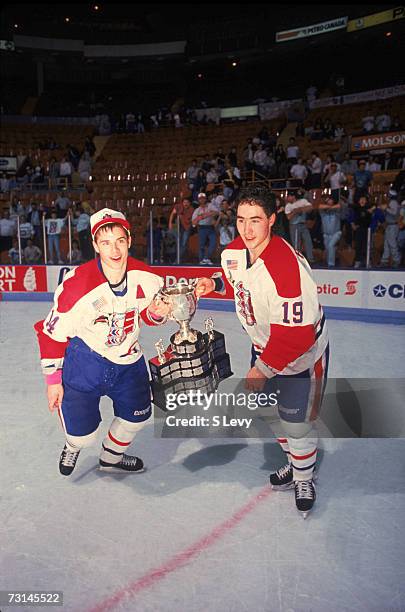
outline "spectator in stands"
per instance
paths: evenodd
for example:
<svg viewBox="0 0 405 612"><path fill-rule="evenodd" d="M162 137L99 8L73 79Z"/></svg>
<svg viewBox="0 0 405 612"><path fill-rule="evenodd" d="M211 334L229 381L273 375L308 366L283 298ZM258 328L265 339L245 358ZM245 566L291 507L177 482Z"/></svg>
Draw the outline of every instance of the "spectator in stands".
<svg viewBox="0 0 405 612"><path fill-rule="evenodd" d="M193 191L194 189L194 184L196 180L198 173L200 169L197 163L197 159L193 159L191 164L187 170L186 173L186 177L188 184L190 190Z"/></svg>
<svg viewBox="0 0 405 612"><path fill-rule="evenodd" d="M80 248L83 260L88 261L94 257L94 251L91 238L90 231L90 215L81 207L76 208L76 217L77 221L75 225L77 233L79 240Z"/></svg>
<svg viewBox="0 0 405 612"><path fill-rule="evenodd" d="M311 162L310 166L311 172L311 189L317 189L321 188L322 170L322 162L317 152L313 151L311 154Z"/></svg>
<svg viewBox="0 0 405 612"><path fill-rule="evenodd" d="M314 125L311 131L310 136L310 140L320 140L324 139L325 134L324 133L323 124L321 119L317 118L314 123Z"/></svg>
<svg viewBox="0 0 405 612"><path fill-rule="evenodd" d="M199 193L204 192L205 194L206 187L207 185L206 176L205 172L201 169L199 169L196 177L194 181L194 186L192 192L192 198L193 202L197 201Z"/></svg>
<svg viewBox="0 0 405 612"><path fill-rule="evenodd" d="M67 150L68 158L74 170L77 171L78 166L80 159L80 153L78 149L69 143L67 146Z"/></svg>
<svg viewBox="0 0 405 612"><path fill-rule="evenodd" d="M6 174L6 173L3 172L0 181L0 191L3 193L5 193L9 191L10 185L10 181Z"/></svg>
<svg viewBox="0 0 405 612"><path fill-rule="evenodd" d="M371 132L375 130L375 118L371 109L369 109L366 115L361 119L363 132Z"/></svg>
<svg viewBox="0 0 405 612"><path fill-rule="evenodd" d="M297 146L296 141L294 137L289 138L289 144L287 148L287 163L290 168L293 164L295 164L300 154L299 147Z"/></svg>
<svg viewBox="0 0 405 612"><path fill-rule="evenodd" d="M208 170L206 176L206 181L207 185L217 183L219 179L218 174L216 170L214 165L211 165Z"/></svg>
<svg viewBox="0 0 405 612"><path fill-rule="evenodd" d="M285 208L284 203L279 196L276 196L276 219L274 224L272 228L272 234L275 234L283 238L290 243L290 239L289 222L287 217L285 213Z"/></svg>
<svg viewBox="0 0 405 612"><path fill-rule="evenodd" d="M337 162L331 162L328 173L325 178L325 184L331 188L331 197L336 204L340 201L341 191L346 183L346 177L342 171L337 169Z"/></svg>
<svg viewBox="0 0 405 612"><path fill-rule="evenodd" d="M182 261L184 259L192 229L192 217L194 210L190 198L185 198L174 206L170 214L168 226L170 231L173 231L177 226L173 225L177 216L179 217L180 231L180 257Z"/></svg>
<svg viewBox="0 0 405 612"><path fill-rule="evenodd" d="M88 181L91 174L91 170L92 166L91 160L89 152L85 151L80 159L78 167L78 170L81 180L86 183Z"/></svg>
<svg viewBox="0 0 405 612"><path fill-rule="evenodd" d="M3 210L0 220L0 251L8 251L12 246L12 240L16 233L16 224L14 220L10 219L10 214L8 210Z"/></svg>
<svg viewBox="0 0 405 612"><path fill-rule="evenodd" d="M324 250L323 236L322 223L321 217L318 209L313 209L308 213L306 215L306 226L309 231L313 247L313 249L318 249L322 251Z"/></svg>
<svg viewBox="0 0 405 612"><path fill-rule="evenodd" d="M325 181L331 169L331 164L335 162L337 169L341 170L340 169L340 164L337 163L333 155L329 154L330 155L327 155L326 161L323 167L323 180Z"/></svg>
<svg viewBox="0 0 405 612"><path fill-rule="evenodd" d="M341 141L346 134L345 130L341 123L339 122L337 122L335 127L334 130L334 140L337 142L341 142Z"/></svg>
<svg viewBox="0 0 405 612"><path fill-rule="evenodd" d="M366 164L366 170L370 171L371 172L377 172L381 171L381 165L382 164L378 163L377 158L370 155Z"/></svg>
<svg viewBox="0 0 405 612"><path fill-rule="evenodd" d="M214 159L216 159L218 165L219 164L225 165L226 156L224 152L223 151L222 147L219 147L217 151L214 155Z"/></svg>
<svg viewBox="0 0 405 612"><path fill-rule="evenodd" d="M125 128L126 132L130 133L134 133L136 130L136 123L135 116L133 112L128 112L125 117Z"/></svg>
<svg viewBox="0 0 405 612"><path fill-rule="evenodd" d="M332 197L328 197L325 202L323 202L319 205L319 209L322 222L323 238L324 247L326 251L327 261L328 267L335 267L336 259L336 248L342 234L340 220L340 211L341 205L339 201L335 201Z"/></svg>
<svg viewBox="0 0 405 612"><path fill-rule="evenodd" d="M142 114L139 113L137 117L137 121L136 130L138 134L143 133L145 132L145 128L143 120ZM175 127L181 127L179 126L175 125L177 126ZM180 122L180 117L179 120Z"/></svg>
<svg viewBox="0 0 405 612"><path fill-rule="evenodd" d="M64 188L60 194L59 193L54 203L54 205L56 208L58 214L58 218L65 218L68 211L71 205L71 201L67 195L66 190Z"/></svg>
<svg viewBox="0 0 405 612"><path fill-rule="evenodd" d="M22 215L20 218L19 229L21 245L23 251L27 245L28 239L32 239L34 235L34 229L31 223L27 219L25 215Z"/></svg>
<svg viewBox="0 0 405 612"><path fill-rule="evenodd" d="M344 155L344 160L341 165L341 169L343 173L347 176L348 175L354 175L354 174L358 167L357 164L356 160L350 159L350 155L347 151Z"/></svg>
<svg viewBox="0 0 405 612"><path fill-rule="evenodd" d="M364 196L368 197L368 193L370 185L372 181L373 177L372 173L366 169L366 162L363 158L359 161L358 168L353 175L354 185L355 189L353 197L353 203L358 204L360 196Z"/></svg>
<svg viewBox="0 0 405 612"><path fill-rule="evenodd" d="M394 157L392 156L392 152L390 151L386 151L384 155L384 157L381 164L381 170L384 171L392 170L396 168L396 161Z"/></svg>
<svg viewBox="0 0 405 612"><path fill-rule="evenodd" d="M238 163L237 156L236 147L234 146L232 146L227 156L227 160L228 160L232 167L238 167Z"/></svg>
<svg viewBox="0 0 405 612"><path fill-rule="evenodd" d="M303 197L301 192L298 192L298 199L295 191L288 191L287 199L287 203L285 207L285 213L289 221L291 244L295 249L300 250L301 248L301 241L304 242L306 257L310 263L314 263L312 242L309 230L306 225L306 214L312 210L312 204Z"/></svg>
<svg viewBox="0 0 405 612"><path fill-rule="evenodd" d="M59 172L59 177L67 182L68 186L72 184L72 179L73 167L70 161L65 157L63 157L60 163Z"/></svg>
<svg viewBox="0 0 405 612"><path fill-rule="evenodd" d="M392 121L391 117L388 112L386 108L382 114L378 115L375 120L375 124L377 131L381 132L382 131L389 131L391 127Z"/></svg>
<svg viewBox="0 0 405 612"><path fill-rule="evenodd" d="M277 173L279 178L287 178L288 174L287 155L282 144L279 144L276 149L275 154L275 159L277 167Z"/></svg>
<svg viewBox="0 0 405 612"><path fill-rule="evenodd" d="M303 186L308 175L308 172L303 162L302 158L298 158L297 162L290 168L290 172L291 176L294 180L294 186L299 186L297 187Z"/></svg>
<svg viewBox="0 0 405 612"><path fill-rule="evenodd" d="M269 179L272 179L277 178L278 174L277 170L277 166L274 158L271 152L269 152L267 158L267 175Z"/></svg>
<svg viewBox="0 0 405 612"><path fill-rule="evenodd" d="M41 164L37 164L34 169L34 171L32 177L32 181L33 187L35 187L39 188L44 184L45 178L45 171L42 165Z"/></svg>
<svg viewBox="0 0 405 612"><path fill-rule="evenodd" d="M232 167L230 163L226 161L226 168L224 173L219 176L219 181L223 182L223 193L225 198L230 201L234 201L237 192L241 182L241 179L239 169L235 167ZM267 166L265 166L265 171L267 171Z"/></svg>
<svg viewBox="0 0 405 612"><path fill-rule="evenodd" d="M235 211L231 208L228 200L224 198L221 204L221 208L218 216L215 222L215 226L219 233L219 239L221 253L225 249L230 242L235 238L236 226L236 218Z"/></svg>
<svg viewBox="0 0 405 612"><path fill-rule="evenodd" d="M38 207L38 205L36 202L32 202L29 211L27 215L27 219L33 227L34 231L34 235L33 240L35 245L38 246L42 243L42 214Z"/></svg>
<svg viewBox="0 0 405 612"><path fill-rule="evenodd" d="M248 139L247 145L246 146L243 151L243 159L244 167L245 171L250 172L254 169L254 158L255 148L252 142L252 139Z"/></svg>
<svg viewBox="0 0 405 612"><path fill-rule="evenodd" d="M200 264L205 265L205 264L212 265L212 257L215 250L216 242L216 234L214 226L218 211L216 207L211 203L207 203L207 197L205 193L200 193L198 196L198 201L199 205L194 211L192 218L192 223L193 227L197 227L199 243L199 256ZM204 253L208 242L207 255Z"/></svg>
<svg viewBox="0 0 405 612"><path fill-rule="evenodd" d="M60 249L60 235L65 223L65 219L61 219L57 217L57 212L55 208L51 212L51 219L46 219L45 224L47 234L48 244L48 251L49 249L48 258L49 256L48 264L54 264L53 260L54 254L56 260L58 264L64 264L61 258Z"/></svg>
<svg viewBox="0 0 405 612"><path fill-rule="evenodd" d="M25 263L32 265L38 264L41 260L42 256L42 252L39 247L34 244L32 239L27 239L27 246L23 249L24 259Z"/></svg>
<svg viewBox="0 0 405 612"><path fill-rule="evenodd" d="M57 161L55 157L52 157L49 163L48 176L49 182L49 186L51 189L57 187L57 179L59 178L60 168L60 163Z"/></svg>
<svg viewBox="0 0 405 612"><path fill-rule="evenodd" d="M210 169L214 166L215 168L215 163L209 158L209 154L207 152L204 156L204 158L201 164L201 168L207 173L208 173Z"/></svg>
<svg viewBox="0 0 405 612"><path fill-rule="evenodd" d="M395 117L394 115L393 121L391 126L391 130L393 131L402 130L403 128L403 124L402 124L399 116L397 114Z"/></svg>
<svg viewBox="0 0 405 612"><path fill-rule="evenodd" d="M335 133L335 129L333 125L331 120L328 118L326 118L323 125L324 137L328 139L334 139Z"/></svg>
<svg viewBox="0 0 405 612"><path fill-rule="evenodd" d="M355 249L355 262L354 267L357 269L366 264L367 248L367 239L368 229L371 223L371 214L369 210L369 201L367 195L361 195L357 204L352 209L352 215L351 222L354 233Z"/></svg>
<svg viewBox="0 0 405 612"><path fill-rule="evenodd" d="M82 253L79 247L79 243L75 238L72 242L71 257L71 261L69 262L73 265L80 265L83 261Z"/></svg>
<svg viewBox="0 0 405 612"><path fill-rule="evenodd" d="M267 163L267 152L263 145L259 143L257 150L255 151L253 159L254 163L254 167L255 171L259 173L262 177L266 177Z"/></svg>
<svg viewBox="0 0 405 612"><path fill-rule="evenodd" d="M389 201L385 208L385 224L386 222L384 241L384 249L380 265L386 267L389 263L389 258L391 257L393 267L399 267L401 258L398 246L399 227L398 223L400 216L400 205L398 201L398 193L391 188L388 193Z"/></svg>
<svg viewBox="0 0 405 612"><path fill-rule="evenodd" d="M94 156L96 152L96 148L95 144L93 140L89 135L85 139L83 155L85 152L88 153L90 158Z"/></svg>
<svg viewBox="0 0 405 612"><path fill-rule="evenodd" d="M22 253L20 258L20 251L19 248L18 241L15 237L12 240L12 247L9 249L8 254L10 262L12 265L16 265L20 263L20 259L21 259L22 262Z"/></svg>

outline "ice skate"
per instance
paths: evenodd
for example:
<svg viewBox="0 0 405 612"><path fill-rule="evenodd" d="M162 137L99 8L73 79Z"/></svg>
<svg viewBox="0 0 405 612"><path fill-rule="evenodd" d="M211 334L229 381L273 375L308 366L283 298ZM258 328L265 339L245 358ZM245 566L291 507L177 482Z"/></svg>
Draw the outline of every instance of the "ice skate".
<svg viewBox="0 0 405 612"><path fill-rule="evenodd" d="M313 506L316 499L316 493L314 484L312 479L307 481L295 481L295 497L296 505L297 509L303 518L306 519Z"/></svg>
<svg viewBox="0 0 405 612"><path fill-rule="evenodd" d="M59 465L59 469L61 474L66 476L70 475L73 471L75 467L80 450L73 452L68 449L67 445L65 445L60 456Z"/></svg>
<svg viewBox="0 0 405 612"><path fill-rule="evenodd" d="M144 466L143 462L140 458L123 454L120 462L114 464L106 462L101 459L99 461L99 470L113 473L134 472L144 472Z"/></svg>
<svg viewBox="0 0 405 612"><path fill-rule="evenodd" d="M290 489L294 487L293 474L293 469L291 463L287 463L278 470L270 475L270 482L272 489L277 490L286 490Z"/></svg>

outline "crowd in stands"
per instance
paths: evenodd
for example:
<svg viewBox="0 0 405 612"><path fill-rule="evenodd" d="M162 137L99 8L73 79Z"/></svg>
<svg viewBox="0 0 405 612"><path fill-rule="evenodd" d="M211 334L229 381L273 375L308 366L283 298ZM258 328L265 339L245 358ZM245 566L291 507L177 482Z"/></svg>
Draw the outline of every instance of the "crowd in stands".
<svg viewBox="0 0 405 612"><path fill-rule="evenodd" d="M50 156L44 163L38 155L35 162L28 154L16 174L8 174L3 172L0 179L0 192L5 193L18 190L28 190L37 191L47 189L54 189L72 186L74 174L78 175L78 183L83 185L90 179L96 148L92 138L87 136L81 150L69 143L64 149L52 138L48 138L43 142L36 143L35 148L39 152L50 151ZM59 159L52 153L59 150Z"/></svg>
<svg viewBox="0 0 405 612"><path fill-rule="evenodd" d="M366 158L355 158L348 153L341 156L325 155L314 149L305 157L298 144L300 136L290 138L285 147L278 142L278 132L263 125L258 132L247 140L244 149L233 146L225 151L219 147L213 152L192 160L185 174L190 196L184 198L165 216L155 216L142 231L147 247L147 259L154 263L175 263L177 259L177 227L180 229L180 261L190 261L189 242L193 233L198 235L198 261L203 265L211 265L221 250L236 236L235 203L240 187L250 180L269 182L278 195L278 212L274 229L295 247L303 250L311 264L335 266L337 247L353 251L353 263L341 260L340 265L365 266L369 227L374 238L384 232L384 251L381 258L381 265L400 265L404 250L405 183L405 158L388 150L375 151ZM47 166L35 166L29 158L15 179L4 174L0 180L0 191L10 193L46 183L50 187L62 189L52 204L43 203L39 193L27 207L20 203L17 195L11 195L9 210L4 210L0 222L0 251L8 253L10 263L63 263L79 263L91 259L94 255L89 232L89 218L94 210L88 201L72 202L62 187L71 187L73 173L78 173L84 184L91 176L95 147L91 137L87 137L81 150L70 145L62 150L52 137L38 144L38 149L52 152ZM385 200L374 197L372 190L374 172L398 170L397 177ZM338 139L345 135L342 124L316 120L314 126L322 130L322 138ZM126 114L125 131L140 132L145 129L142 115ZM68 223L71 223L73 242L70 256L61 247L61 236L66 236ZM377 116L374 123L386 131L399 124L396 118L388 123ZM57 149L62 155L58 161L52 154ZM44 231L46 235L46 255L44 251ZM316 140L312 129L309 140ZM156 120L158 128L160 117L157 113Z"/></svg>

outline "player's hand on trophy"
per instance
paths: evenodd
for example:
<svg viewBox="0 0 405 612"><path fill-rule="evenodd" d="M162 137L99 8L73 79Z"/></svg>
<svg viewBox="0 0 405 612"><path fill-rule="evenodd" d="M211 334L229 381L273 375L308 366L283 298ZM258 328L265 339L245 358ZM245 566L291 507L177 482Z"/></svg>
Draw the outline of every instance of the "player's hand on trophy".
<svg viewBox="0 0 405 612"><path fill-rule="evenodd" d="M165 301L158 293L155 297L151 303L148 308L149 313L154 317L158 319L161 318L166 318L171 313L172 309L172 304Z"/></svg>
<svg viewBox="0 0 405 612"><path fill-rule="evenodd" d="M262 391L267 381L267 377L257 368L254 365L249 371L246 376L245 384L245 388L252 391L258 391L256 392Z"/></svg>
<svg viewBox="0 0 405 612"><path fill-rule="evenodd" d="M206 295L214 291L215 287L215 283L214 279L210 278L199 278L196 284L196 286L195 290L197 298L199 298L204 295Z"/></svg>
<svg viewBox="0 0 405 612"><path fill-rule="evenodd" d="M51 384L47 386L48 407L50 412L52 412L57 409L61 406L64 392L62 384Z"/></svg>

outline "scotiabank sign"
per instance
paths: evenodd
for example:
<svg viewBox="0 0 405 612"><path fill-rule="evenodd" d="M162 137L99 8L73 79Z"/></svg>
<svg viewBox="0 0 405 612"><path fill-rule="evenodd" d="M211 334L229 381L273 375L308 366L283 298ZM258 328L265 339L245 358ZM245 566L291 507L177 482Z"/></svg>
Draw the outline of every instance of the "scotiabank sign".
<svg viewBox="0 0 405 612"><path fill-rule="evenodd" d="M396 147L405 146L405 130L399 130L401 131L389 132L381 134L373 134L356 137L352 137L351 146L351 151L364 151L388 147Z"/></svg>
<svg viewBox="0 0 405 612"><path fill-rule="evenodd" d="M0 291L5 292L47 292L47 283L46 268L43 266L26 266L22 265L15 266L9 265L11 266L0 266Z"/></svg>
<svg viewBox="0 0 405 612"><path fill-rule="evenodd" d="M319 300L322 305L333 306L339 306L353 308L360 308L362 305L362 284L361 273L357 273L337 270L332 271L328 270L314 270L313 275L316 282Z"/></svg>

